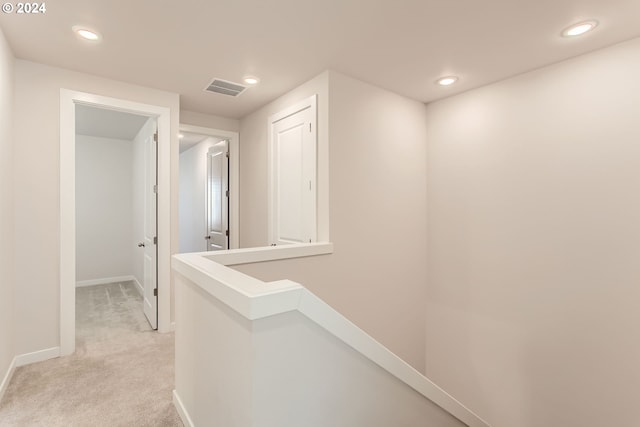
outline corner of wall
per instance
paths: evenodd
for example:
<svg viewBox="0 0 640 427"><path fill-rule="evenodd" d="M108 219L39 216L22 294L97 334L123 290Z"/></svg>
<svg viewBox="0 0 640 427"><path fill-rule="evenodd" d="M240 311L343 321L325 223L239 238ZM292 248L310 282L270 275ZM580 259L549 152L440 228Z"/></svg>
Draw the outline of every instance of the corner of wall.
<svg viewBox="0 0 640 427"><path fill-rule="evenodd" d="M329 95L331 206L331 239L336 247L335 262L343 265L343 269L357 272L359 281L367 283L368 303L350 306L350 318L420 371L424 372L426 301L426 148L426 119L424 104L336 71L328 71ZM356 298L359 288L357 282L339 288L322 290L321 296L331 302ZM394 223L394 234L398 239L392 250L384 250L388 243L370 231L380 224ZM385 265L389 268L371 269L372 265Z"/></svg>
<svg viewBox="0 0 640 427"><path fill-rule="evenodd" d="M585 54L432 103L428 109L428 164L429 192L427 320L426 331L428 374L442 387L497 426L567 425L584 426L639 424L640 410L634 397L640 384L638 361L640 350L638 335L638 247L640 203L636 188L640 179L638 110L636 101L640 96L640 37Z"/></svg>
<svg viewBox="0 0 640 427"><path fill-rule="evenodd" d="M0 28L0 234L2 238L0 242L0 380L0 400L9 382L15 366L15 291L15 260L13 247L15 218L14 205L14 148L13 127L14 78L15 60L11 49Z"/></svg>

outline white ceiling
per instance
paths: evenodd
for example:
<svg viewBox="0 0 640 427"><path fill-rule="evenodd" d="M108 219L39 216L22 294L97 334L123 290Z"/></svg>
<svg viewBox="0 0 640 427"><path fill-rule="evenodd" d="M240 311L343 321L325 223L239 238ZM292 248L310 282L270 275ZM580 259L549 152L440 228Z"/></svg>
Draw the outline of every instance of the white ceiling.
<svg viewBox="0 0 640 427"><path fill-rule="evenodd" d="M180 153L181 153L189 149L208 138L212 138L216 142L223 140L217 137L189 132L184 131L180 131L180 136L181 134L179 148Z"/></svg>
<svg viewBox="0 0 640 427"><path fill-rule="evenodd" d="M640 36L640 0L365 0L186 0L167 2L152 0L59 0L47 3L47 13L37 16L0 14L0 23L16 57L179 93L183 109L235 118L243 116L326 69L332 69L421 101L428 102L635 37ZM215 77L239 82L246 73L261 77L261 83L235 98L203 92L203 88ZM598 19L600 24L596 31L577 39L563 39L559 34L567 25L586 19ZM79 24L89 26L102 33L102 43L79 41L70 28ZM442 88L433 83L438 76L458 74L461 81L452 87Z"/></svg>
<svg viewBox="0 0 640 427"><path fill-rule="evenodd" d="M133 140L139 131L149 118L147 117L134 114L80 105L76 105L76 134L124 140Z"/></svg>

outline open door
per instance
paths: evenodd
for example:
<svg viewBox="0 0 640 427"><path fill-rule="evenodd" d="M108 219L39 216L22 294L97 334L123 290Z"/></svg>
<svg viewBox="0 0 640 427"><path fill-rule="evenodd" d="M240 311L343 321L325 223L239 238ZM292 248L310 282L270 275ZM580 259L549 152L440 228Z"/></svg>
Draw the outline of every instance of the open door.
<svg viewBox="0 0 640 427"><path fill-rule="evenodd" d="M223 250L228 249L229 233L228 219L229 215L229 142L225 140L218 143L210 148L207 153L207 233L205 237L207 241L207 251Z"/></svg>
<svg viewBox="0 0 640 427"><path fill-rule="evenodd" d="M144 247L144 313L153 329L157 329L158 322L157 313L157 233L157 127L155 119L151 118L154 123L145 126L149 133L144 138L145 185L144 192L145 193L144 214L144 242L138 245Z"/></svg>

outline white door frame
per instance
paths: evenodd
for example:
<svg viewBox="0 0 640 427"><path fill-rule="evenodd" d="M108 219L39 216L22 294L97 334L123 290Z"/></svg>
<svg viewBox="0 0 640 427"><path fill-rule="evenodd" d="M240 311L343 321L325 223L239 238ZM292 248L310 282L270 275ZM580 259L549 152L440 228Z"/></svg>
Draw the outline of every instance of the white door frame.
<svg viewBox="0 0 640 427"><path fill-rule="evenodd" d="M171 176L170 171L171 149L170 108L162 107L65 89L61 89L60 94L60 313L60 356L72 354L75 350L75 299L76 277L76 229L75 206L75 105L80 104L158 118L158 249L158 332L167 332L171 331L170 312L170 261L171 257L170 240L170 215L171 209L170 200Z"/></svg>
<svg viewBox="0 0 640 427"><path fill-rule="evenodd" d="M229 241L229 249L235 249L239 248L239 166L239 133L185 124L180 124L180 130L187 132L227 139L229 142L229 180L230 193L229 210L229 228L230 232Z"/></svg>

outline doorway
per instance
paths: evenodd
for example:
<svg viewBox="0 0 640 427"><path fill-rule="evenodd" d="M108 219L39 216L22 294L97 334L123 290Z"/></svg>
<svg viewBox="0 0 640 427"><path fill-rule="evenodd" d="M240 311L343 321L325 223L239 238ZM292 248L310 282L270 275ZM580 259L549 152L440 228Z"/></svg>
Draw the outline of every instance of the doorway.
<svg viewBox="0 0 640 427"><path fill-rule="evenodd" d="M238 209L239 205L239 142L238 133L187 125L180 125L179 208L179 253L232 249L239 247Z"/></svg>
<svg viewBox="0 0 640 427"><path fill-rule="evenodd" d="M78 312L92 317L99 316L104 305L89 303L94 309L81 305L81 301L98 301L85 297L94 293L110 296L108 301L117 301L134 291L138 292L142 302L139 306L140 312L144 313L152 329L157 329L157 262L156 229L157 201L155 190L157 183L157 153L155 140L157 136L156 118L84 105L77 105L75 110L76 126L76 165L76 274L77 296L84 295L77 302L76 308ZM132 300L136 295L130 295L125 301ZM97 286L101 288L84 289Z"/></svg>
<svg viewBox="0 0 640 427"><path fill-rule="evenodd" d="M171 181L170 168L171 149L170 114L169 108L139 103L81 92L62 89L60 105L60 295L60 355L69 355L75 351L75 327L76 253L76 178L75 163L76 157L75 117L77 106L86 106L133 114L155 120L157 124L157 224L157 327L159 332L167 332L171 330L170 313L171 294L170 277L170 185Z"/></svg>

